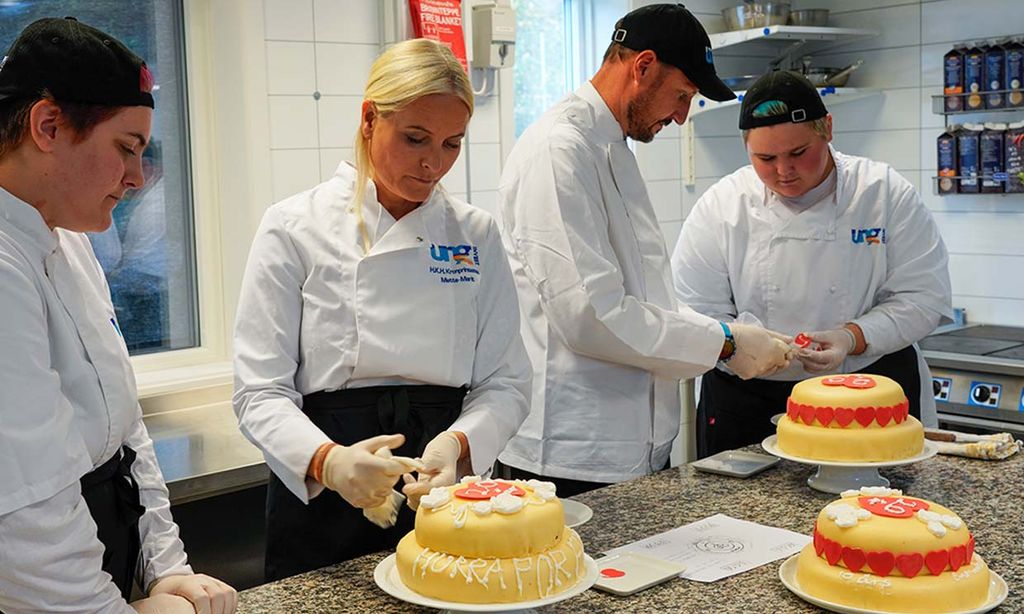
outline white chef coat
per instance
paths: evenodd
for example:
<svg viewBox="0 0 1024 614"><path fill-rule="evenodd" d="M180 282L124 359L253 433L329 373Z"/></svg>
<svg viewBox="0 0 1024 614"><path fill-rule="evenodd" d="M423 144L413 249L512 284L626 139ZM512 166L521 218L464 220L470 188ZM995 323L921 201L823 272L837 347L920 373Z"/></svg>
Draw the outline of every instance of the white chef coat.
<svg viewBox="0 0 1024 614"><path fill-rule="evenodd" d="M96 534L96 527L81 493L79 478L112 457L124 443L138 452L131 471L140 488L140 502L147 509L139 522L142 549L137 578L143 587L166 575L192 573L170 514L167 490L156 461L153 446L143 423L128 352L120 334L103 273L85 235L59 229L51 232L37 210L0 188L0 336L0 558L0 610L7 612L52 611L132 611L101 567L104 548Z"/></svg>
<svg viewBox="0 0 1024 614"><path fill-rule="evenodd" d="M522 135L507 160L499 187L504 241L516 280L523 314L523 335L535 370L532 412L500 457L503 463L541 475L601 482L623 481L663 468L680 424L678 380L704 372L715 364L725 338L719 322L677 305L672 293L667 250L634 157L615 118L590 82L557 104Z"/></svg>
<svg viewBox="0 0 1024 614"><path fill-rule="evenodd" d="M951 321L951 293L947 252L935 222L913 186L887 164L830 150L836 166L836 191L795 216L761 181L749 165L721 179L700 198L685 222L671 261L679 300L712 317L728 319L746 311L756 316L767 328L788 334L840 328L846 321L860 325L868 346L864 354L848 357L837 372L856 372L882 356L911 345L931 332L938 324ZM922 420L935 425L935 408L927 366L918 350L919 370L922 376L921 396ZM789 369L765 379L794 381L817 375L805 371L798 360Z"/></svg>
<svg viewBox="0 0 1024 614"><path fill-rule="evenodd" d="M243 281L235 328L235 408L243 434L262 450L269 466L290 490L305 502L323 490L305 474L315 449L330 439L301 412L303 394L396 383L470 387L460 416L449 429L467 434L474 472L485 472L526 414L531 372L520 334L515 289L495 221L488 213L456 200L437 187L426 201L397 221L377 202L374 184L369 181L362 209L373 246L365 256L353 199L357 171L344 161L328 181L276 204L267 211L254 240Z"/></svg>

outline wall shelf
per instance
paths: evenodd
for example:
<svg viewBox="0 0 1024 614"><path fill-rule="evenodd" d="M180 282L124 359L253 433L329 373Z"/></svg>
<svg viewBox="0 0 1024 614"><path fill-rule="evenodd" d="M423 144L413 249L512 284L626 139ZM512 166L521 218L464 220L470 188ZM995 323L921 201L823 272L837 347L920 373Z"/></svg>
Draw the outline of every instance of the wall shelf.
<svg viewBox="0 0 1024 614"><path fill-rule="evenodd" d="M873 30L853 28L821 27L778 25L743 30L726 32L708 35L713 49L720 49L751 42L764 41L788 42L793 41L844 41L875 36L879 33Z"/></svg>
<svg viewBox="0 0 1024 614"><path fill-rule="evenodd" d="M830 105L848 102L862 98L879 94L881 90L869 88L842 88L826 87L817 89L827 107ZM703 113L733 107L738 107L742 101L745 91L736 92L737 98L733 100L722 102L713 101L698 95L691 105L689 115L691 119Z"/></svg>

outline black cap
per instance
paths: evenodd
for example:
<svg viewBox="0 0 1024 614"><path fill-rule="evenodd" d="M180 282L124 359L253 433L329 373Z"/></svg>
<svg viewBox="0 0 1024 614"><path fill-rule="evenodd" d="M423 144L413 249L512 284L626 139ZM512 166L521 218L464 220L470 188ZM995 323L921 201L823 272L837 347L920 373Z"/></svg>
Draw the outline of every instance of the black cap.
<svg viewBox="0 0 1024 614"><path fill-rule="evenodd" d="M659 61L678 67L698 88L700 94L712 100L721 101L732 100L737 96L720 80L715 71L710 40L702 25L682 4L654 4L642 7L628 13L616 23L612 41L635 51L653 50Z"/></svg>
<svg viewBox="0 0 1024 614"><path fill-rule="evenodd" d="M145 106L153 108L153 77L143 61L119 41L104 32L80 22L71 17L38 19L23 30L0 63L0 100L37 97L46 89L57 101L106 106Z"/></svg>
<svg viewBox="0 0 1024 614"><path fill-rule="evenodd" d="M776 71L765 74L749 87L742 102L739 117L739 128L743 130L785 123L799 123L816 120L826 116L828 112L816 88L801 74L789 71Z"/></svg>

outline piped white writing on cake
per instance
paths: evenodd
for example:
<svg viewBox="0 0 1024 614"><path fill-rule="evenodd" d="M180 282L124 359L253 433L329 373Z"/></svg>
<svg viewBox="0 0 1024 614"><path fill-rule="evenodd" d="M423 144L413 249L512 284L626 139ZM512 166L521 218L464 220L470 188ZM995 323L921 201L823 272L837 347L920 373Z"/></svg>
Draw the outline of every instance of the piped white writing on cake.
<svg viewBox="0 0 1024 614"><path fill-rule="evenodd" d="M892 581L869 574L857 573L848 571L839 572L839 578L844 581L866 586L877 590L883 594L891 594Z"/></svg>
<svg viewBox="0 0 1024 614"><path fill-rule="evenodd" d="M501 590L506 589L504 564L510 564L516 580L518 595L522 595L524 591L524 578L533 577L540 597L543 598L555 593L557 588L563 586L563 581L574 581L585 573L585 568L582 543L576 534L570 531L565 536L565 544L576 564L571 565L564 551L556 550L539 554L532 557L500 559L467 558L439 552L424 548L413 561L411 572L425 578L428 572L454 578L461 575L467 584L477 583L490 590L491 576L496 576Z"/></svg>

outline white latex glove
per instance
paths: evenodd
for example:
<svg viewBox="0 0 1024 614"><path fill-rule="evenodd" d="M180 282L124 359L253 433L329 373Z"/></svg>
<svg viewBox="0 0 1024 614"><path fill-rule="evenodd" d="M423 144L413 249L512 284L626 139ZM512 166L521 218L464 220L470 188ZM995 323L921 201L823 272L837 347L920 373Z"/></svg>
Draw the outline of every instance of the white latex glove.
<svg viewBox="0 0 1024 614"><path fill-rule="evenodd" d="M462 451L460 441L453 432L445 431L438 435L428 443L421 458L424 467L418 474L418 480L405 484L402 491L408 499L409 506L413 509L417 508L421 497L429 492L432 488L453 485L457 479L457 464Z"/></svg>
<svg viewBox="0 0 1024 614"><path fill-rule="evenodd" d="M757 377L770 375L788 366L791 355L791 346L792 338L777 332L755 326L735 323L730 325L736 346L735 352L726 364L736 375L745 380Z"/></svg>
<svg viewBox="0 0 1024 614"><path fill-rule="evenodd" d="M235 611L237 604L237 594L234 588L215 578L202 574L166 576L153 583L149 591L150 598L155 598L161 595L174 595L183 597L190 602L196 614L231 614Z"/></svg>
<svg viewBox="0 0 1024 614"><path fill-rule="evenodd" d="M820 346L819 350L803 349L796 353L796 358L803 364L806 371L816 373L829 372L838 369L850 352L854 349L856 341L852 332L845 328L833 330L807 333L810 338Z"/></svg>
<svg viewBox="0 0 1024 614"><path fill-rule="evenodd" d="M348 503L358 508L372 508L383 504L390 495L393 486L401 475L407 471L402 462L389 458L383 458L374 454L379 448L386 447L392 449L400 447L404 442L404 436L400 434L378 436L364 440L350 446L335 446L328 453L324 461L321 477L324 485L340 494Z"/></svg>

